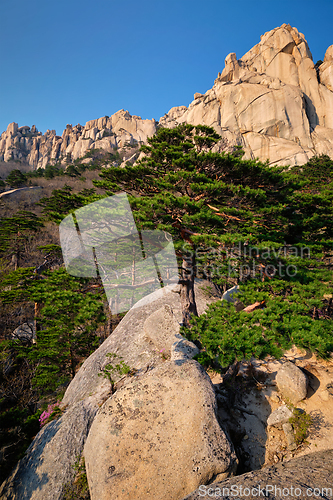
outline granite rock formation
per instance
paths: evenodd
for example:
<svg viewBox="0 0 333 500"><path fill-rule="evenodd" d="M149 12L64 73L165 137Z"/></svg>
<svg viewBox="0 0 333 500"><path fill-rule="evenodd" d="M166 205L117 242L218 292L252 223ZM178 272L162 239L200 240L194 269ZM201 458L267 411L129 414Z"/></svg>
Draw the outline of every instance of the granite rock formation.
<svg viewBox="0 0 333 500"><path fill-rule="evenodd" d="M333 44L328 48L323 63L314 64L311 53L304 35L289 25L285 24L262 35L260 42L238 60L234 52L225 58L225 67L216 80L213 87L204 94L195 93L193 102L188 106L174 107L160 119L159 124L154 120L144 120L137 116L131 116L127 111L121 110L111 116L88 121L85 126L68 124L61 137L48 129L43 136L35 127L19 126L12 122L0 137L0 161L20 160L26 162L33 168L44 167L49 163L72 161L83 156L91 149L101 149L107 152L129 145L140 145L156 132L158 126L173 127L180 123L203 124L214 127L223 139L216 148L220 151L238 144L245 150L245 159L258 158L271 164L286 165L304 164L311 156L325 154L333 158Z"/></svg>
<svg viewBox="0 0 333 500"><path fill-rule="evenodd" d="M312 60L312 56L304 36L289 25L285 24L264 34L258 44L238 60L235 53L229 54L225 60L225 68L215 81L214 86L203 95L197 93L188 108L184 106L173 108L159 121L162 126L173 126L183 122L213 126L220 135L230 143L241 145L245 151L245 159L258 158L263 161L269 160L270 164L290 165L303 164L314 155L326 154L333 158L333 45L328 48L323 63L317 67Z"/></svg>
<svg viewBox="0 0 333 500"><path fill-rule="evenodd" d="M96 415L85 446L84 453L91 500L116 500L152 498L158 497L162 500L179 500L202 484L216 478L223 479L229 476L236 468L236 456L228 439L217 421L214 389L208 376L200 365L195 361L188 360L183 362L166 361L161 365L125 385L106 401Z"/></svg>
<svg viewBox="0 0 333 500"><path fill-rule="evenodd" d="M48 164L53 164L60 162L72 161L84 157L89 150L98 149L111 153L117 148L138 146L146 142L147 138L156 132L156 120L143 120L139 117L130 115L127 111L121 110L110 117L106 116L95 120L90 120L83 127L79 124L75 126L67 125L61 136L57 136L55 130L47 130L44 135L34 126L30 127L26 126L20 127L14 122L8 125L7 130L0 136L0 161L18 160L29 164L33 169L44 168Z"/></svg>

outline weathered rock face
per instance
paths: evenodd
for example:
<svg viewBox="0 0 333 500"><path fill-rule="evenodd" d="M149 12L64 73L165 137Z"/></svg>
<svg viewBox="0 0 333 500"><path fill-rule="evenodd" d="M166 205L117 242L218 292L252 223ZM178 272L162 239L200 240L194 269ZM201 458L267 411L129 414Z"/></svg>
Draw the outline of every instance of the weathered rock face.
<svg viewBox="0 0 333 500"><path fill-rule="evenodd" d="M98 408L95 399L91 398L81 402L77 403L60 418L49 423L40 431L27 451L24 457L18 464L11 475L2 485L0 489L0 499L5 500L61 500L65 486L73 481L75 474L74 466L82 452L85 441Z"/></svg>
<svg viewBox="0 0 333 500"><path fill-rule="evenodd" d="M152 136L156 131L156 120L143 120L137 116L131 116L127 111L121 110L110 117L105 117L89 121L83 127L79 124L73 127L68 124L61 137L57 136L55 130L47 130L45 134L38 132L35 126L30 127L26 126L19 128L17 123L9 124L7 130L0 136L0 161L20 160L25 162L34 168L44 168L48 164L52 164L62 160L70 159L71 161L84 156L90 149L100 149L111 153L116 148L121 148L127 145L134 146L146 142L148 137Z"/></svg>
<svg viewBox="0 0 333 500"><path fill-rule="evenodd" d="M196 354L200 352L197 347L179 334L179 324L170 306L164 304L164 307L158 309L147 318L143 325L142 337L151 345L164 358L171 358L171 360L191 359Z"/></svg>
<svg viewBox="0 0 333 500"><path fill-rule="evenodd" d="M207 486L203 486L182 500L199 500L203 498L240 498L245 497L250 499L261 497L268 497L273 500L275 499L312 496L316 496L329 499L332 495L333 450L328 451L313 453L305 456L293 459L287 462L263 469L259 471L251 472ZM157 500L160 496L150 497ZM261 489L258 495L259 485ZM243 495L239 492L242 491Z"/></svg>
<svg viewBox="0 0 333 500"><path fill-rule="evenodd" d="M92 500L112 500L153 498L157 497L162 500L179 500L201 484L205 484L216 477L227 477L235 467L236 457L229 442L217 421L215 395L210 379L201 366L195 361L188 361L181 363L166 361L161 365L121 388L101 408L95 418L84 449L89 487Z"/></svg>
<svg viewBox="0 0 333 500"><path fill-rule="evenodd" d="M324 62L320 65L318 69L319 73L319 77L320 83L321 83L327 87L330 91L333 91L333 45L331 45L327 50L325 55Z"/></svg>
<svg viewBox="0 0 333 500"><path fill-rule="evenodd" d="M153 294L155 299L140 307L132 308L122 320L114 331L103 343L84 363L70 384L62 401L63 405L71 405L95 393L99 395L100 401L108 397L110 390L110 384L108 380L100 376L104 367L109 361L107 354L114 353L121 357L130 368L135 370L138 377L149 367L153 367L163 363L165 357L175 360L187 359L197 353L195 345L183 338L179 333L179 324L182 318L180 298L179 293L167 291L167 287ZM207 282L200 282L195 285L196 302L199 314L203 313L208 304L212 302L213 298L208 298L203 289ZM115 383L121 378L120 374L115 374Z"/></svg>
<svg viewBox="0 0 333 500"><path fill-rule="evenodd" d="M227 139L229 147L240 144L245 151L245 158L258 158L263 161L269 160L270 164L292 165L303 164L314 155L326 154L333 158L333 44L328 48L323 63L316 67L304 35L289 25L284 25L264 34L258 44L238 60L233 52L225 58L225 68L215 81L214 87L203 94L195 93L193 102L188 106L174 107L160 119L159 125L173 127L180 123L203 124L214 127L224 140L217 146L218 150L225 149ZM66 158L73 160L83 156L91 149L101 149L111 153L114 148L143 143L156 132L157 124L154 120L143 120L139 117L130 115L127 111L120 110L109 118L105 117L89 121L85 125L67 126L61 137L49 130L43 135L34 127L20 127L12 122L0 137L0 161L23 160L35 168Z"/></svg>
<svg viewBox="0 0 333 500"><path fill-rule="evenodd" d="M138 302L136 307L127 314L112 334L85 362L69 386L61 405L64 411L60 419L52 421L41 430L11 475L1 486L0 497L9 500L59 500L63 498L64 488L73 481L75 473L74 466L82 452L91 425L100 406L107 401L103 408L114 408L112 417L115 427L115 435L111 434L111 443L106 444L110 433L104 435L104 412L96 424L87 449L92 485L97 474L102 479L101 487L109 481L115 463L126 471L125 478L116 476L118 483L130 476L139 481L144 491L150 481L151 469L144 469L148 459L153 456L154 469L163 470L169 484L173 483L173 472L177 467L173 460L165 461L169 451L180 461L178 483L174 486L176 493L175 499L180 498L197 487L204 480L217 477L225 477L233 466L236 457L229 442L218 424L215 414L215 395L210 380L198 363L190 360L197 351L196 346L182 337L179 332L179 322L182 318L179 292L164 288ZM119 373L115 379L117 390L110 399L111 385L109 380L98 376L110 359L105 355L110 352L115 353L134 369L130 376L124 377ZM208 298L205 289L207 282L200 282L195 285L198 310L201 314L214 297ZM139 446L141 459L121 461L129 448ZM116 441L120 444L118 462L108 463L110 452ZM161 446L161 452L150 450L149 438L156 447ZM100 441L109 447L106 456L100 445ZM159 443L156 433L152 432L153 427L158 431L163 442ZM125 430L118 436L118 426L121 422ZM154 484L161 488L163 484L163 476ZM141 399L145 408L136 405L137 398ZM134 438L131 433L134 428L140 438ZM140 497L135 494L130 498L146 498L145 493ZM189 479L182 480L182 474L188 473ZM118 403L126 409L126 416L121 410ZM114 490L105 488L105 495ZM140 475L146 470L145 481ZM98 494L94 498L106 498ZM118 498L111 493L111 499ZM174 498L166 494L165 498ZM193 437L188 440L188 433Z"/></svg>
<svg viewBox="0 0 333 500"><path fill-rule="evenodd" d="M195 94L195 98L188 108L183 107L173 108L161 119L160 124L166 126L174 126L183 122L213 126L220 135L232 144L239 144L245 149L245 158L258 158L263 161L269 160L270 164L292 165L304 163L315 154L327 154L333 158L333 46L328 48L323 64L318 67L318 75L308 45L303 35L289 25L285 24L261 36L261 41L239 60L233 52L226 57L224 71L215 81L214 86L203 95Z"/></svg>

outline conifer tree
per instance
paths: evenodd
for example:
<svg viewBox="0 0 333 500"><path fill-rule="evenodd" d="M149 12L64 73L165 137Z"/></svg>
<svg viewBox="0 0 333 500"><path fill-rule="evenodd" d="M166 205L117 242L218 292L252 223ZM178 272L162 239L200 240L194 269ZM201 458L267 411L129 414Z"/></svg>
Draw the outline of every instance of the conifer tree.
<svg viewBox="0 0 333 500"><path fill-rule="evenodd" d="M166 230L172 234L183 271L181 283L187 284L184 305L184 326L188 325L195 315L194 300L191 290L194 275L209 278L225 288L240 281L247 296L245 303L260 302L261 308L249 316L245 313L230 314L228 307L211 309L207 315L199 319L186 334L204 345L201 361L205 364L213 363L218 359L223 366L252 355L261 357L269 353L277 356L292 343L315 350L322 356L326 356L333 348L330 338L332 331L332 303L322 297L332 292L332 274L329 268L329 253L333 246L333 161L322 157L311 160L308 165L289 171L281 167L271 167L258 161L242 159L238 150L233 154L214 153L211 148L220 138L211 128L182 125L173 129L161 129L141 148L145 155L137 164L123 168L106 168L100 173L101 181L95 181L95 185L104 189L109 196L123 190L127 192L138 228ZM297 269L296 275L282 271L289 267ZM244 273L243 269L254 269L254 273ZM301 253L305 247L309 249L305 256ZM279 273L270 273L268 269L277 269ZM220 272L210 274L210 267Z"/></svg>
<svg viewBox="0 0 333 500"><path fill-rule="evenodd" d="M212 128L200 125L196 126L184 124L173 129L161 128L154 137L148 139L148 144L140 149L146 155L133 166L122 168L113 167L102 170L100 176L103 180L95 181L95 185L106 190L109 196L121 190L128 193L135 218L139 229L159 229L171 232L180 258L183 314L183 324L188 325L191 315L197 315L194 294L193 282L196 271L195 255L197 246L204 248L217 245L221 234L231 231L238 221L247 223L247 230L253 216L249 209L252 205L264 203L266 192L262 189L265 185L270 188L273 181L282 184L282 179L255 162L242 162L239 150L233 155L212 152L212 148L221 138ZM241 218L237 212L243 213ZM248 208L246 213L243 208Z"/></svg>

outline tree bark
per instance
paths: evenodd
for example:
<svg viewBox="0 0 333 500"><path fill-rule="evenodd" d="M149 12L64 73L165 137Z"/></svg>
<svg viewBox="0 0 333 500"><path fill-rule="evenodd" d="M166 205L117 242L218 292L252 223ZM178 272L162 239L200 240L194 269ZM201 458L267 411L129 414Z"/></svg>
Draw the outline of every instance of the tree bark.
<svg viewBox="0 0 333 500"><path fill-rule="evenodd" d="M183 318L182 319L183 326L189 327L189 323L192 316L198 316L195 298L194 284L195 268L195 255L193 251L193 254L187 257L183 257L182 267L182 271L181 290L180 294Z"/></svg>

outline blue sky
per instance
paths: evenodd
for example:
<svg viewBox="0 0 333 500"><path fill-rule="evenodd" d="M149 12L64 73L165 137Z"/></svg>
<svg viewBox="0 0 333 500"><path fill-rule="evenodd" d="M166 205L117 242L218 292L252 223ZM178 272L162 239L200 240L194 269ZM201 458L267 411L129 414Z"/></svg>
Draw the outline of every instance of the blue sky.
<svg viewBox="0 0 333 500"><path fill-rule="evenodd" d="M187 105L192 101L194 92L206 92L213 84L218 72L223 70L225 57L231 52L236 52L238 59L260 40L260 35L284 23L289 23L305 35L313 55L314 62L324 58L327 47L333 43L333 0L273 1L238 1L208 0L204 2L195 0L142 1L100 0L96 2L81 0L54 1L26 0L2 0L0 39L1 54L0 79L0 133L14 120L19 126L36 124L38 130L55 129L60 135L67 123L84 125L86 121L114 113L122 108L143 118L159 118L173 106Z"/></svg>

